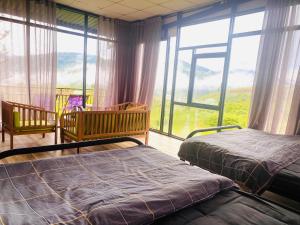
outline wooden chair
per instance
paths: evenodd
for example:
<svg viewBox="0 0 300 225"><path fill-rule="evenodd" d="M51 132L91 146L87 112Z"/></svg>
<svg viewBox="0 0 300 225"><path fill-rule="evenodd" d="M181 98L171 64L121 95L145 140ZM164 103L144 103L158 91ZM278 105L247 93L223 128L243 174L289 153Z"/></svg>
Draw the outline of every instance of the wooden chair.
<svg viewBox="0 0 300 225"><path fill-rule="evenodd" d="M60 118L61 132L61 142L64 142L65 138L76 141L90 140L95 139L108 138L115 137L126 136L145 135L145 144L148 144L149 127L150 119L150 110L147 109L147 107L141 108L134 108L126 110L112 110L117 109L118 105L113 107L109 107L109 110L101 111L75 111L68 113L63 114Z"/></svg>
<svg viewBox="0 0 300 225"><path fill-rule="evenodd" d="M10 135L10 148L13 149L13 136L16 135L37 134L40 133L45 137L45 133L55 132L55 145L57 142L57 113L45 110L44 108L23 104L5 101L2 101L2 142L6 141L5 140L5 131Z"/></svg>

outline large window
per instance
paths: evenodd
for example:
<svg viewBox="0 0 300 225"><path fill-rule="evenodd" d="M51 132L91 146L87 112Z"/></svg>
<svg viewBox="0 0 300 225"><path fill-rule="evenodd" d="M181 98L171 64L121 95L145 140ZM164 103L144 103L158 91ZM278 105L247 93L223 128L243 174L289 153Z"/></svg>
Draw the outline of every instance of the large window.
<svg viewBox="0 0 300 225"><path fill-rule="evenodd" d="M162 102L162 111L156 108L161 104L154 104L153 111L160 112L161 116L159 120L156 115L152 116L151 127L165 133L184 138L194 129L204 128L225 125L231 125L235 124L243 127L247 126L251 97L253 83L260 39L260 35L263 23L264 11L259 11L252 13L246 13L230 18L230 16L216 20L206 21L201 23L188 25L178 28L180 31L178 46L176 46L176 37L173 32L167 40L167 43L170 47L167 53L168 57L165 63L166 70L164 75L166 79L158 79L157 82L163 82L160 84L156 83L156 90L164 84L166 90L163 96L160 94L155 96L155 102ZM160 97L163 101L156 99Z"/></svg>
<svg viewBox="0 0 300 225"><path fill-rule="evenodd" d="M56 4L56 24L55 29L35 16L34 1L13 1L7 8L1 9L0 16L5 18L5 20L0 20L0 72L3 71L2 74L7 74L7 77L1 82L0 86L6 87L0 93L1 99L12 100L25 103L28 102L28 93L34 92L34 86L28 91L27 79L28 75L26 69L27 60L32 61L31 70L35 69L40 62L36 60L26 58L27 53L38 55L39 53L38 44L46 40L44 33L49 29L54 29L57 33L56 37L57 57L56 110L60 115L67 102L70 95L77 95L86 96L84 103L91 106L93 101L96 66L96 55L98 38L97 34L98 28L98 16L58 4ZM9 10L15 2L18 6L12 10ZM27 43L27 37L30 37L30 44ZM9 93L14 92L14 96L9 95ZM107 37L102 37L102 42ZM25 10L29 7L29 11ZM28 44L29 48L25 48ZM17 84L18 88L14 88ZM6 69L9 67L13 69Z"/></svg>

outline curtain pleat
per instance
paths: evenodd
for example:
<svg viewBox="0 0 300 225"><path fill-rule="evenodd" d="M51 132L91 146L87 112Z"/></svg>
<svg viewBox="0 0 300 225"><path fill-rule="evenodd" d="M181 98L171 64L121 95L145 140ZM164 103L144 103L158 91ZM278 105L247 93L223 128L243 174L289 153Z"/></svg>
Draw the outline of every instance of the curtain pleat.
<svg viewBox="0 0 300 225"><path fill-rule="evenodd" d="M289 0L269 0L267 4L266 9L256 72L254 83L249 122L249 127L252 128L266 131L271 133L284 134L295 134L299 132L300 96L300 82L300 31L295 29L295 26L300 25L300 6L295 1Z"/></svg>
<svg viewBox="0 0 300 225"><path fill-rule="evenodd" d="M0 87L0 100L13 101L23 103L27 103L43 107L50 110L54 110L55 104L56 74L56 66L57 62L56 49L56 32L51 28L55 28L56 14L56 8L54 3L50 1L46 1L6 0L0 1L0 14L22 21L26 21L26 15L27 9L26 2L29 3L30 11L30 22L39 25L48 26L49 29L45 29L34 26L28 26L23 23L17 23L0 20Z"/></svg>
<svg viewBox="0 0 300 225"><path fill-rule="evenodd" d="M141 22L132 24L115 20L110 20L103 18L99 18L98 36L115 40L114 42L99 40L98 42L96 71L94 97L94 108L100 108L119 103L128 102L136 102L151 105L154 89L157 64L161 34L161 18L158 17Z"/></svg>
<svg viewBox="0 0 300 225"><path fill-rule="evenodd" d="M94 96L93 109L100 109L111 105L116 102L116 93L113 91L116 80L116 39L117 35L116 32L117 26L114 20L112 20L105 18L99 17L98 22L98 37L108 39L106 40L97 40L97 55L95 81L94 92Z"/></svg>
<svg viewBox="0 0 300 225"><path fill-rule="evenodd" d="M57 71L57 36L56 31L52 30L56 27L56 8L54 3L41 1L31 1L30 7L31 11L31 22L37 24L46 26L50 29L45 29L33 26L30 27L30 36L29 34L30 42L30 92L31 104L40 106L52 111L55 110L56 89Z"/></svg>
<svg viewBox="0 0 300 225"><path fill-rule="evenodd" d="M26 56L26 26L23 24L19 24L0 20L0 101L4 100L9 101L14 101L24 103L29 103L29 98L28 67ZM4 15L10 18L16 18L21 21L26 21L26 0L2 0L0 3L0 15ZM1 110L1 104L0 107Z"/></svg>

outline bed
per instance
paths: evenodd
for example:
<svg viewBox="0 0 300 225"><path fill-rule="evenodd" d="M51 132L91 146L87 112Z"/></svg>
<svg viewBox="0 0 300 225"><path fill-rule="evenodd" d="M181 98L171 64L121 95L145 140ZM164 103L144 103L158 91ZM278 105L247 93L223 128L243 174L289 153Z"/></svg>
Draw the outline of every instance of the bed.
<svg viewBox="0 0 300 225"><path fill-rule="evenodd" d="M0 165L0 181L1 191L6 194L0 195L0 224L10 225L43 224L101 224L106 225L127 224L206 224L209 220L215 224L249 224L250 221L256 224L300 224L299 214L254 196L239 192L236 185L229 179L196 167L192 167L185 163L143 144L136 139L124 137L120 138L27 148L16 149L0 153L0 159L15 155L91 146L128 141L138 144L139 146L125 149L120 149L31 161L20 163ZM239 210L244 215L228 215L230 210ZM250 220L247 215L252 215Z"/></svg>
<svg viewBox="0 0 300 225"><path fill-rule="evenodd" d="M190 162L190 164L209 170L214 173L220 174L229 178L239 183L246 189L252 192L261 194L267 189L278 194L300 201L300 136L288 136L267 134L261 131L250 129L242 129L232 130L234 128L241 128L237 126L228 126L206 129L201 129L191 133L181 146L178 155L182 160ZM208 135L192 137L197 133L215 130L220 131L224 129L231 129L231 130Z"/></svg>

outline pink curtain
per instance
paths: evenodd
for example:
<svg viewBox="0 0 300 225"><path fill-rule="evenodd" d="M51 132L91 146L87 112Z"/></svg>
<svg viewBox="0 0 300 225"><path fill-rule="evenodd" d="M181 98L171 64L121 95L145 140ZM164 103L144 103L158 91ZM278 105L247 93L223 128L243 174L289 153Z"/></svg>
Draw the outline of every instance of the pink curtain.
<svg viewBox="0 0 300 225"><path fill-rule="evenodd" d="M161 26L162 22L160 17L156 17L140 22L131 25L131 29L130 38L131 42L130 45L129 58L130 60L128 64L129 65L126 83L127 83L127 92L123 101L132 101L147 104L150 108L152 101L153 95L156 76L157 63L158 61L159 48L161 37Z"/></svg>
<svg viewBox="0 0 300 225"><path fill-rule="evenodd" d="M116 54L117 26L116 21L108 18L99 17L98 22L98 38L102 38L97 41L97 55L96 68L95 81L94 96L93 109L101 109L108 106L115 104L117 101L117 95L115 91L115 83L117 82L116 67Z"/></svg>
<svg viewBox="0 0 300 225"><path fill-rule="evenodd" d="M249 122L249 127L273 133L284 134L300 134L300 31L295 28L300 25L300 6L297 1L287 0L269 0L267 4L264 21L263 32L260 45L258 62L256 72L251 107Z"/></svg>
<svg viewBox="0 0 300 225"><path fill-rule="evenodd" d="M31 6L31 22L40 25L46 26L50 29L45 29L37 27L31 26L28 37L30 41L30 77L29 75L30 83L30 99L31 104L40 106L52 111L55 110L56 90L57 68L57 49L56 42L57 38L56 33L53 29L56 25L56 7L54 3L50 2L36 1L31 1L30 8Z"/></svg>
<svg viewBox="0 0 300 225"><path fill-rule="evenodd" d="M18 20L22 23L17 23L0 20L0 87L0 100L6 100L37 105L53 110L55 105L56 68L56 32L51 29L46 29L25 25L26 15L26 0L2 0L0 3L0 15L9 18ZM56 20L55 11L55 4L47 1L28 1L30 4L30 22L39 25L43 25L54 29Z"/></svg>
<svg viewBox="0 0 300 225"><path fill-rule="evenodd" d="M141 51L143 51L143 61L137 63L141 64L141 75L139 85L139 91L138 95L137 102L146 103L150 107L152 103L154 89L156 77L157 64L158 62L159 49L161 38L161 18L157 17L152 19L146 20L144 26L144 37L143 46L141 46Z"/></svg>
<svg viewBox="0 0 300 225"><path fill-rule="evenodd" d="M21 102L22 103L29 103L28 68L26 54L26 26L21 23L16 23L0 20L0 100ZM0 3L0 15L10 19L15 18L23 22L26 20L26 0L2 0Z"/></svg>
<svg viewBox="0 0 300 225"><path fill-rule="evenodd" d="M161 18L155 18L133 24L127 23L122 21L99 18L98 36L108 40L98 40L96 75L94 97L94 108L100 108L111 105L130 101L144 103L151 105L154 88L161 33Z"/></svg>

